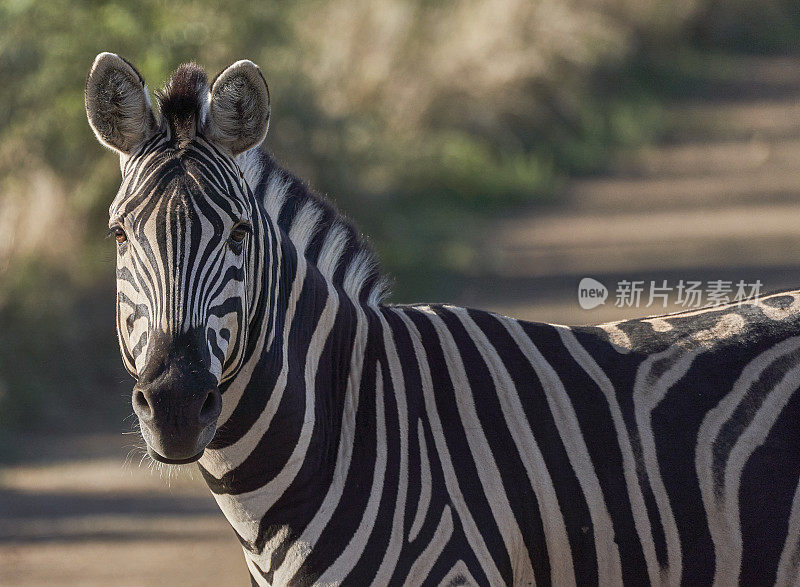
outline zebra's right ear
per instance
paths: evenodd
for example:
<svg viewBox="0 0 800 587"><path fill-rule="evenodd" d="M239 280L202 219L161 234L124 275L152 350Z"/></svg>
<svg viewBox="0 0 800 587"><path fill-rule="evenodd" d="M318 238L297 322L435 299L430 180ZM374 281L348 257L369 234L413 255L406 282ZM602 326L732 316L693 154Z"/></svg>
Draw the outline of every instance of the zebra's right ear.
<svg viewBox="0 0 800 587"><path fill-rule="evenodd" d="M227 68L215 78L210 91L208 117L205 133L211 141L228 148L235 156L260 144L264 139L268 129L270 114L270 98L267 84L258 66L250 60L240 60Z"/></svg>
<svg viewBox="0 0 800 587"><path fill-rule="evenodd" d="M90 126L101 143L117 151L122 155L129 155L139 146L154 135L157 129L157 122L153 114L145 82L137 70L127 61L115 54L104 52L96 57L88 74L85 90L85 105Z"/></svg>

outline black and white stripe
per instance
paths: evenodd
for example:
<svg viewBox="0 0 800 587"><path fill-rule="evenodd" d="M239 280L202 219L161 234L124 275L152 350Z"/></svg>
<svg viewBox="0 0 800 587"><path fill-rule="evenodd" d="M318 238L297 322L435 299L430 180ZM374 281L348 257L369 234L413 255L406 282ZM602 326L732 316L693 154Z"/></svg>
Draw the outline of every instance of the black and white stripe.
<svg viewBox="0 0 800 587"><path fill-rule="evenodd" d="M368 246L333 208L257 148L229 157L200 134L176 152L167 132L152 139L125 163L123 187L111 213L132 219L139 253L120 265L120 341L129 369L136 373L136 347L153 324L205 328L219 342L224 321L239 352L221 349L220 386L223 402L217 432L199 462L205 479L242 544L253 584L666 584L797 583L800 554L800 292L785 292L747 303L591 327L571 327L524 322L486 312L443 305L393 306L382 303L385 287ZM230 224L247 216L254 230L240 257L213 254ZM221 305L235 309L220 316L207 310Z"/></svg>
<svg viewBox="0 0 800 587"><path fill-rule="evenodd" d="M231 159L226 158L212 145L199 138L176 158L169 152L169 139L158 137L125 163L123 184L111 207L111 225L123 227L129 239L119 246L117 269L118 310L117 325L124 363L134 375L143 369L149 346L148 334L155 330L167 333L187 331L195 328L203 330L211 362L211 372L222 382L235 373L242 361L248 341L247 325L262 308L253 302L273 290L262 280L249 277L264 273L264 254L259 252L263 242L262 225L254 227L255 238L244 241L240 246L217 246L233 226L244 220L251 226L252 210L245 195L248 189ZM262 306L272 305L268 298Z"/></svg>

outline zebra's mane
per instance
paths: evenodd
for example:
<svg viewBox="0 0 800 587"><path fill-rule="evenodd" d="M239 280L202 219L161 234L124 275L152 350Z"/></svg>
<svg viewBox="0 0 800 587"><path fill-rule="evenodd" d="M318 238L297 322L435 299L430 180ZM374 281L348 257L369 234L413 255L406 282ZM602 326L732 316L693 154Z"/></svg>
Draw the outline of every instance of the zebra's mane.
<svg viewBox="0 0 800 587"><path fill-rule="evenodd" d="M287 234L301 254L335 285L340 287L352 298L371 305L376 305L382 302L389 292L389 282L380 269L377 257L368 241L345 216L341 214L329 200L309 188L304 182L277 164L273 158L259 146L238 156L237 162L256 197L261 199L267 212Z"/></svg>
<svg viewBox="0 0 800 587"><path fill-rule="evenodd" d="M195 63L185 63L178 67L162 90L156 93L161 115L162 125L169 127L171 140L179 148L184 148L195 136L197 129L204 124L207 115L209 86L205 71Z"/></svg>

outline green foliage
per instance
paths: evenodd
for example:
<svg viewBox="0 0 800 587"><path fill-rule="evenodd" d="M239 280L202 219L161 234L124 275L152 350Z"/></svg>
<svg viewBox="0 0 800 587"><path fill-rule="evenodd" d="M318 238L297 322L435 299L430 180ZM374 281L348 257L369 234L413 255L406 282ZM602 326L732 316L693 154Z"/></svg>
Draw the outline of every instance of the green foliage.
<svg viewBox="0 0 800 587"><path fill-rule="evenodd" d="M697 45L705 49L734 51L753 54L797 53L800 47L800 8L795 0L772 0L765 2L754 2L750 0L727 0L705 2L703 8L695 19L692 31Z"/></svg>
<svg viewBox="0 0 800 587"><path fill-rule="evenodd" d="M465 133L451 132L435 137L435 142L427 147L420 158L411 162L414 173L401 185L397 186L398 196L408 204L418 201L438 199L442 205L449 207L455 206L481 210L495 209L501 206L529 201L533 198L552 198L556 174L552 160L534 153L518 152L493 152L489 145Z"/></svg>
<svg viewBox="0 0 800 587"><path fill-rule="evenodd" d="M129 399L131 380L123 368L119 359L114 329L113 276L110 266L107 279L91 288L75 283L69 274L34 262L25 262L14 272L13 281L3 283L7 301L0 311L0 366L0 429L55 430L75 431L76 420L71 415L79 416L82 429L121 429L124 417L130 412Z"/></svg>

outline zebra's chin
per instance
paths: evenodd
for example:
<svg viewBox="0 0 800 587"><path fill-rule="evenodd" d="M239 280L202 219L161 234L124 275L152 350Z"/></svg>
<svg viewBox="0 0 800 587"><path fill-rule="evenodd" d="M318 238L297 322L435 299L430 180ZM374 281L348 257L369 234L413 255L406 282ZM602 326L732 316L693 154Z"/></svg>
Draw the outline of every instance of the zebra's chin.
<svg viewBox="0 0 800 587"><path fill-rule="evenodd" d="M203 456L206 447L213 438L216 432L216 421L212 422L199 431L176 428L169 426L155 426L151 423L140 420L140 429L147 448L148 455L155 461L166 464L178 465L192 463L198 460Z"/></svg>

